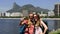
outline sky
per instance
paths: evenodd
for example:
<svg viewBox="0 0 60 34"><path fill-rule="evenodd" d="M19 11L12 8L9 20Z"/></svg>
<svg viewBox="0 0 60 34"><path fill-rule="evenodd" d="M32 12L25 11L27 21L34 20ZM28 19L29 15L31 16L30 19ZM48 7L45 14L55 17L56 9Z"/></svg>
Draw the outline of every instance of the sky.
<svg viewBox="0 0 60 34"><path fill-rule="evenodd" d="M20 6L26 5L27 4L31 4L35 6L36 7L40 7L46 9L53 10L54 8L55 3L60 2L60 0L0 0L0 11L2 11L3 12L8 10L12 8L14 2L15 2Z"/></svg>

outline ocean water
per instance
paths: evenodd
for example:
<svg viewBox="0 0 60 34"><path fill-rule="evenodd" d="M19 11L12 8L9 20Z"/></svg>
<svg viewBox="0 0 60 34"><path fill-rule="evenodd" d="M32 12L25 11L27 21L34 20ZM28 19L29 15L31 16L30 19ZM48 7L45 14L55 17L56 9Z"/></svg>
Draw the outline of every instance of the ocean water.
<svg viewBox="0 0 60 34"><path fill-rule="evenodd" d="M0 34L19 34L19 29L18 31L19 26L18 25L20 21L20 19L0 19Z"/></svg>
<svg viewBox="0 0 60 34"><path fill-rule="evenodd" d="M0 19L0 34L19 34L19 26L18 25L20 21L20 19ZM51 30L55 29L55 20L46 20L46 22L48 25L49 30Z"/></svg>

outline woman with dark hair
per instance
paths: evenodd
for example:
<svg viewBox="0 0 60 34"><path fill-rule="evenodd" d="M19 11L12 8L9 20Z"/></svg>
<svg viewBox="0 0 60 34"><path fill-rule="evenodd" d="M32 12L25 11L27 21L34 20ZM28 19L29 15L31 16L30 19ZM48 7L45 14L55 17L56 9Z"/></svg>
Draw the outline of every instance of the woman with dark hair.
<svg viewBox="0 0 60 34"><path fill-rule="evenodd" d="M35 20L35 34L45 34L48 28L46 25L41 19L38 14L34 14L34 20ZM43 33L41 28L42 26L44 26L44 32ZM40 26L41 26L41 27Z"/></svg>

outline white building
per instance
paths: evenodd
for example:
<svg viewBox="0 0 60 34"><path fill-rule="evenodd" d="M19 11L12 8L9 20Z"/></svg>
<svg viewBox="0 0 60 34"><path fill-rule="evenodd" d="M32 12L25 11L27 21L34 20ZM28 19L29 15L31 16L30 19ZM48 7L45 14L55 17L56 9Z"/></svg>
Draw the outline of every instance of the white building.
<svg viewBox="0 0 60 34"><path fill-rule="evenodd" d="M54 12L53 11L49 11L48 14L48 16L54 16Z"/></svg>
<svg viewBox="0 0 60 34"><path fill-rule="evenodd" d="M39 13L37 13L41 16L47 16L47 14L44 14L42 10L40 15Z"/></svg>
<svg viewBox="0 0 60 34"><path fill-rule="evenodd" d="M33 12L33 14L36 14L36 12Z"/></svg>
<svg viewBox="0 0 60 34"><path fill-rule="evenodd" d="M40 14L40 16L47 16L47 14Z"/></svg>
<svg viewBox="0 0 60 34"><path fill-rule="evenodd" d="M9 12L4 13L7 14L5 15L9 17L10 16L23 16L23 14L19 12L13 12L11 13Z"/></svg>

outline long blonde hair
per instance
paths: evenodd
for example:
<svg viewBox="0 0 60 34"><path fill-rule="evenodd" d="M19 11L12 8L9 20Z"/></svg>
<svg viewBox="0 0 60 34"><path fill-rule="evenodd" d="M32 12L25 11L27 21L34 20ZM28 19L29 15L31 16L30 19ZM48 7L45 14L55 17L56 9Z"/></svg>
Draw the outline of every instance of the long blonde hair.
<svg viewBox="0 0 60 34"><path fill-rule="evenodd" d="M39 24L40 27L41 23L40 16L37 14L33 14L37 16L37 22L35 23Z"/></svg>

